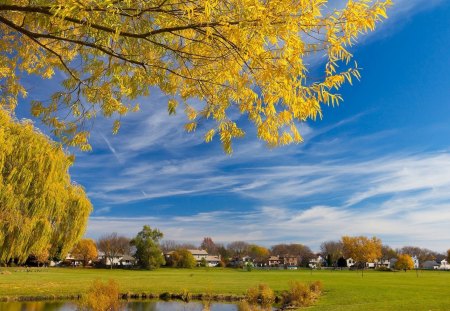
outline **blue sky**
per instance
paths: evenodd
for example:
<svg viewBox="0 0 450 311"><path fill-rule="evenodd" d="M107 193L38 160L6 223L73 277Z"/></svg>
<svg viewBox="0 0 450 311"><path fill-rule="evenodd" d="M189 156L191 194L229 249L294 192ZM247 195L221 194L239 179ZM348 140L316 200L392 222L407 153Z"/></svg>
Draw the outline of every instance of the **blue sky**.
<svg viewBox="0 0 450 311"><path fill-rule="evenodd" d="M201 133L188 134L183 131L184 115L168 116L165 97L154 89L150 97L141 100L141 111L125 118L118 136L110 134L110 122L98 120L91 136L93 153L77 153L77 161L71 170L73 180L84 186L94 206L85 236L94 238L113 231L133 237L144 224L159 228L168 239L199 244L204 236L211 236L214 241L226 243L235 240L244 240L268 246L281 242L303 243L317 251L321 242L347 235L375 235L391 246L415 245L443 251L449 248L450 204L450 53L450 6L448 1L397 0L390 12L390 19L374 33L362 38L354 53L359 65L363 68L361 81L341 89L345 101L337 108L323 107L323 120L305 123L302 127L305 140L303 144L271 149L256 139L254 131L249 126L246 138L235 142L233 156L224 155L218 140L208 144L203 143ZM30 97L41 96L58 86L54 82L38 82L30 79ZM19 116L27 116L25 101L19 109Z"/></svg>

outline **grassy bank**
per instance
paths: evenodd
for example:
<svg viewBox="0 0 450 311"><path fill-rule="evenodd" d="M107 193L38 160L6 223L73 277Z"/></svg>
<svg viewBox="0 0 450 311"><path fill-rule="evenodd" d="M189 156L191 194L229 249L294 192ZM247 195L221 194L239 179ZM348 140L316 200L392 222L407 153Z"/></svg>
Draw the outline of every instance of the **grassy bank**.
<svg viewBox="0 0 450 311"><path fill-rule="evenodd" d="M177 293L187 290L194 294L205 293L242 295L248 288L260 283L266 283L277 292L287 289L289 281L294 280L305 282L319 280L323 282L325 293L316 306L307 309L315 310L450 310L450 272L428 271L421 271L417 277L415 272L365 272L363 277L355 271L312 271L301 270L295 271L246 271L227 269L195 269L191 270L161 269L154 271L141 271L59 268L30 269L31 273L21 268L1 268L0 281L0 297L37 296L48 296L52 295L63 296L77 295L85 292L94 279L114 279L119 283L122 292L159 294L165 292Z"/></svg>

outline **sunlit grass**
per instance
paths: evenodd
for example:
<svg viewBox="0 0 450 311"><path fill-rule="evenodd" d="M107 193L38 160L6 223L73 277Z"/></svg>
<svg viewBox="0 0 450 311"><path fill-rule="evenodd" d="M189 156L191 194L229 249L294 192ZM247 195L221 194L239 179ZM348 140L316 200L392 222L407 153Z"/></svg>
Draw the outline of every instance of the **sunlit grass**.
<svg viewBox="0 0 450 311"><path fill-rule="evenodd" d="M165 292L180 293L187 290L191 293L231 294L244 295L247 289L262 283L267 284L278 294L287 289L290 281L295 280L302 282L321 280L324 287L324 293L316 304L307 310L450 310L450 272L438 271L420 271L417 278L415 271L403 272L383 272L367 271L362 278L361 273L353 271L312 271L305 270L289 271L248 271L215 268L181 269L161 269L153 271L140 271L70 268L51 268L31 269L32 273L20 268L8 268L9 274L0 274L0 297L59 295L75 295L85 293L94 279L104 280L113 279L119 283L121 292L140 293L161 293Z"/></svg>

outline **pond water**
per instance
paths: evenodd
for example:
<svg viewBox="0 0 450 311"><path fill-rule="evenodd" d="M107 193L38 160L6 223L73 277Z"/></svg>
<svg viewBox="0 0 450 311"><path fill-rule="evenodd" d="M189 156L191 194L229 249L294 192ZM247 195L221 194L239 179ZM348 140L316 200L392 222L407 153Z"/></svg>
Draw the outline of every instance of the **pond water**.
<svg viewBox="0 0 450 311"><path fill-rule="evenodd" d="M132 301L124 303L125 305L124 310L135 311L201 311L205 310L212 311L237 311L239 307L235 304L229 303L211 303L207 305L201 302L191 302L187 303L175 301ZM77 307L74 302L54 302L40 301L38 302L0 302L0 311L74 311Z"/></svg>

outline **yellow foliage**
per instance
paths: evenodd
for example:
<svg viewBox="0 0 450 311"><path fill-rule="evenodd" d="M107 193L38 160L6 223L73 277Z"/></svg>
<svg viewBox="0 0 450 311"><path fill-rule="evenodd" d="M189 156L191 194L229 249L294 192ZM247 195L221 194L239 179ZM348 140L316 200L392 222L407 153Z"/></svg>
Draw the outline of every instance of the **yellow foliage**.
<svg viewBox="0 0 450 311"><path fill-rule="evenodd" d="M399 270L410 270L414 268L414 262L411 256L407 254L399 254L397 257L397 261L395 264L395 268Z"/></svg>
<svg viewBox="0 0 450 311"><path fill-rule="evenodd" d="M296 126L301 122L321 116L321 105L337 105L343 99L335 92L345 83L361 76L349 50L359 35L374 30L376 24L386 18L386 11L392 0L367 0L349 1L345 7L324 13L328 0L293 1L289 0L239 0L157 1L153 0L131 1L88 1L70 0L51 2L44 0L5 0L0 5L0 51L0 78L2 86L0 106L11 111L15 109L19 96L26 96L19 73L34 74L46 79L52 77L55 71L65 71L67 78L48 103L33 102L33 114L38 117L69 145L79 145L84 150L89 150L86 131L90 119L97 115L116 118L134 110L133 101L140 96L147 96L151 87L157 87L170 98L168 105L169 114L175 113L178 98L185 103L190 99L202 100L204 106L196 111L188 106L185 112L191 122L200 117L213 119L226 152L232 152L231 140L244 134L240 125L229 119L227 113L231 106L237 106L257 128L257 136L271 146L302 142ZM313 55L325 60L325 72L322 78L312 78L308 73L311 69L306 60ZM65 120L57 118L63 108L71 113ZM114 123L113 131L118 131L118 123ZM187 131L193 131L192 126L186 126ZM212 139L212 135L205 135L206 140Z"/></svg>
<svg viewBox="0 0 450 311"><path fill-rule="evenodd" d="M78 185L72 183L68 171L73 162L73 157L66 154L59 144L54 143L47 137L36 131L30 122L15 122L8 113L0 108L0 262L6 262L16 257L19 262L24 262L30 254L40 255L46 257L57 255L64 256L84 232L89 214L92 210L92 206L83 189Z"/></svg>
<svg viewBox="0 0 450 311"><path fill-rule="evenodd" d="M81 300L78 303L79 310L94 311L116 311L120 310L121 305L119 299L119 286L117 282L113 280L109 280L106 284L99 280L95 280L89 289L87 294L83 296Z"/></svg>
<svg viewBox="0 0 450 311"><path fill-rule="evenodd" d="M375 237L369 238L362 236L351 237L349 236L342 236L343 251L345 257L354 259L357 263L364 264L367 262L372 262L380 258L381 256L382 243L381 240Z"/></svg>
<svg viewBox="0 0 450 311"><path fill-rule="evenodd" d="M97 247L95 241L91 239L83 239L76 243L74 247L71 251L71 255L75 257L76 258L81 258L83 261L83 265L87 265L89 261L97 259L98 255Z"/></svg>

